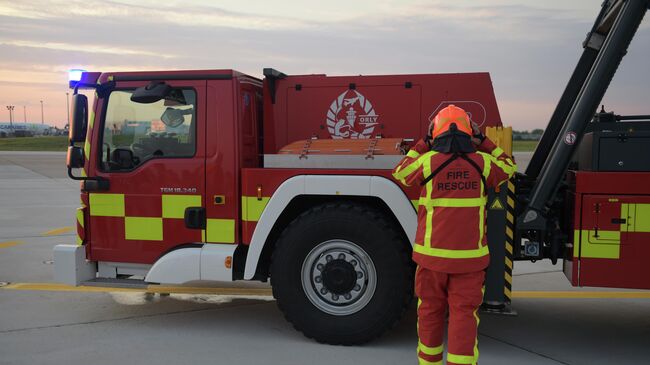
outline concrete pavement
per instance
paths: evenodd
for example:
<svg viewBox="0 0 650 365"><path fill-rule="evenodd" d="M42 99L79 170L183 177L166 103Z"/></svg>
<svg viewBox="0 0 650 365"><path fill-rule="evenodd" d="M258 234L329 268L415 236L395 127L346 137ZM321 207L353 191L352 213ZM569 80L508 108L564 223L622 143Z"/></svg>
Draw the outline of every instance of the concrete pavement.
<svg viewBox="0 0 650 365"><path fill-rule="evenodd" d="M126 363L149 364L208 363L235 365L240 364L415 364L415 308L411 308L397 327L378 340L364 346L348 347L322 345L305 338L286 322L270 297L260 296L239 297L201 294L173 294L166 296L136 292L80 292L0 289L0 364L107 364ZM586 295L595 289L571 287L558 267L546 262L532 263L517 262L515 266L514 285L516 317L482 315L480 331L481 364L646 364L650 343L650 298L625 299L615 291L607 299L558 298L557 291L580 292ZM74 231L64 229L73 226L75 209L79 200L78 183L66 178L62 154L0 152L0 282L25 283L44 283L52 281L52 247L56 244L74 242ZM547 298L516 297L525 291L541 291ZM527 156L516 156L521 170Z"/></svg>

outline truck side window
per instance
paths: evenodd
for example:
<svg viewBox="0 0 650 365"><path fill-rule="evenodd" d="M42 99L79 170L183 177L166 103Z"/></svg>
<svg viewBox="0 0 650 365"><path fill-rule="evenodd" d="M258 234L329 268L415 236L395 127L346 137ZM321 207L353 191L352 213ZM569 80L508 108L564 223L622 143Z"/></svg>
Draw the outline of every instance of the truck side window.
<svg viewBox="0 0 650 365"><path fill-rule="evenodd" d="M194 90L188 89L175 89L173 93L174 97L149 104L135 103L130 100L133 90L117 90L110 93L105 114L103 129L101 162L103 171L123 171L132 170L149 159L163 158L191 157L195 154L196 142L195 134L196 126L196 94Z"/></svg>

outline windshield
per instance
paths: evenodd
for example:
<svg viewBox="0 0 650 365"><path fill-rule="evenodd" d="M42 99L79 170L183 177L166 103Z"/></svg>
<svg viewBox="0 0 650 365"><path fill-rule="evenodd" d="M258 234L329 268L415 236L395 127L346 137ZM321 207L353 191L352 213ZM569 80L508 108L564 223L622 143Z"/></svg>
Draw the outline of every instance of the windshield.
<svg viewBox="0 0 650 365"><path fill-rule="evenodd" d="M192 157L195 152L195 110L196 94L194 90L184 89L175 89L173 98L164 99L157 102L148 104L136 103L130 100L133 90L118 90L111 92L105 114L102 145L102 167L103 171L131 170L148 160L154 158L177 157Z"/></svg>

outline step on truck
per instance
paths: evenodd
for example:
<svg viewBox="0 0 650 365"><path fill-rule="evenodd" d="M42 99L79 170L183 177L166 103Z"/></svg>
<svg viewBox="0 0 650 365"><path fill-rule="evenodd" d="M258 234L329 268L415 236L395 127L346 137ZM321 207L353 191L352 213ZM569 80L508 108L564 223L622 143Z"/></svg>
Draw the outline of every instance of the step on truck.
<svg viewBox="0 0 650 365"><path fill-rule="evenodd" d="M57 245L54 250L55 280L74 285L143 285L269 281L280 309L296 328L317 341L334 344L358 344L374 339L396 323L412 300L414 267L410 258L418 208L418 187L402 188L391 178L391 171L415 140L423 136L437 111L452 103L463 108L488 136L509 152L512 141L508 128L504 130L488 73L364 76L288 75L273 69L263 69L263 80L231 70L99 73L87 71L69 84L74 90L67 162L69 176L81 182L81 206L77 211L77 244ZM572 285L650 289L650 266L644 262L650 251L650 115L621 115L597 109L649 5L648 0L605 0L583 44L583 52L527 168L488 195L487 231L491 262L487 270L484 310L511 314L513 261L561 260L564 273ZM80 89L95 90L92 107Z"/></svg>

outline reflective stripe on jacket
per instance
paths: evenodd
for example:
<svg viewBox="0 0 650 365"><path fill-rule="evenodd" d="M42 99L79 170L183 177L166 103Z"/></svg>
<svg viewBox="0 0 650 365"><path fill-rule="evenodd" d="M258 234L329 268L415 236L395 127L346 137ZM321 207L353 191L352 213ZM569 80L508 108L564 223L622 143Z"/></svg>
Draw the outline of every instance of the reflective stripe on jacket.
<svg viewBox="0 0 650 365"><path fill-rule="evenodd" d="M413 248L415 261L420 265L432 270L451 273L470 272L484 269L489 264L489 253L486 236L486 189L481 180L481 175L485 177L487 188L494 188L506 181L516 172L516 166L511 157L486 138L475 153L470 153L466 156L476 163L481 170L481 174L467 161L459 157L453 161L422 187L418 207L418 226ZM424 141L420 140L408 153L393 171L393 177L406 186L418 185L423 181L439 166L451 157L451 154L430 151Z"/></svg>

